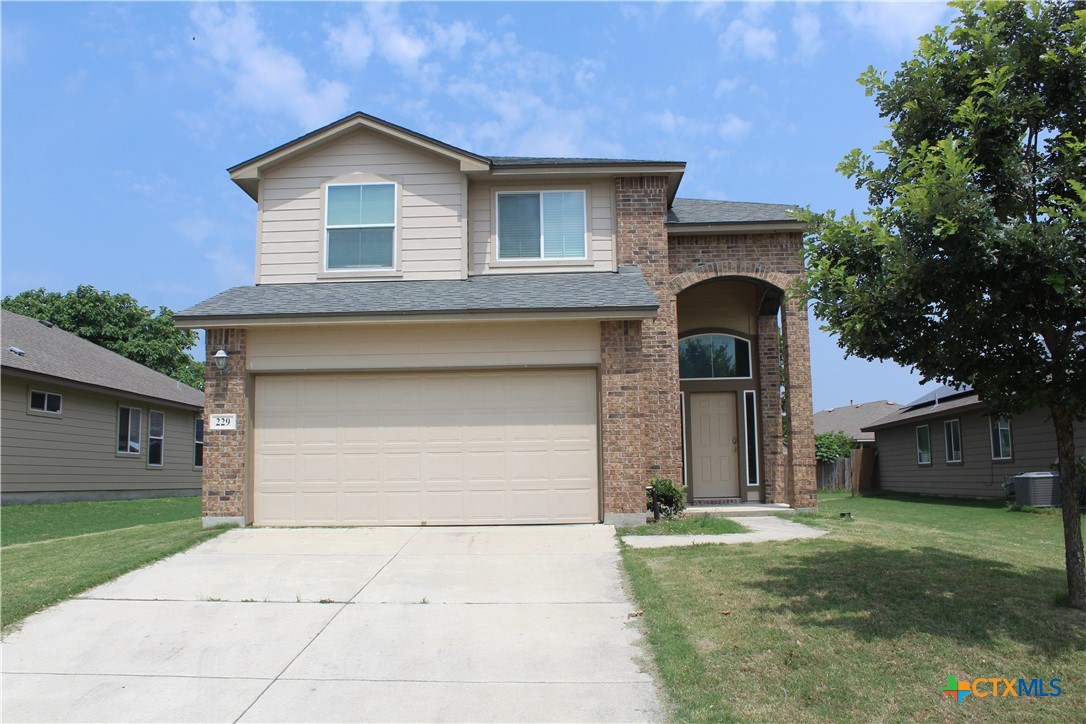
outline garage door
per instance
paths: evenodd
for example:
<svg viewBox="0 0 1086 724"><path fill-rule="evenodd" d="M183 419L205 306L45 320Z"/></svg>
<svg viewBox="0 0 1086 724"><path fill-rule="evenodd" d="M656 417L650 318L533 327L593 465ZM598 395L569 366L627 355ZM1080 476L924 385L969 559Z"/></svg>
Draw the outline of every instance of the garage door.
<svg viewBox="0 0 1086 724"><path fill-rule="evenodd" d="M550 370L350 375L265 376L256 378L254 522L259 525L383 525L595 522L599 521L596 376L592 370Z"/></svg>

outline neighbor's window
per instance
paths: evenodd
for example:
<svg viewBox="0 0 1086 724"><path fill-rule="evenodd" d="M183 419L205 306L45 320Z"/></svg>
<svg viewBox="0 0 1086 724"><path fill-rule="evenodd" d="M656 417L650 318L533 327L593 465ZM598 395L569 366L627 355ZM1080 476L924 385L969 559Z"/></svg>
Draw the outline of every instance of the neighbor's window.
<svg viewBox="0 0 1086 724"><path fill-rule="evenodd" d="M724 334L702 334L684 338L679 341L680 378L691 379L746 378L751 378L750 343L746 340L735 336Z"/></svg>
<svg viewBox="0 0 1086 724"><path fill-rule="evenodd" d="M62 396L58 394L45 392L37 390L30 390L29 408L33 411L60 415L62 408Z"/></svg>
<svg viewBox="0 0 1086 724"><path fill-rule="evenodd" d="M991 436L992 460L1009 460L1013 458L1012 445L1012 438L1010 420L1005 418L998 418L990 417Z"/></svg>
<svg viewBox="0 0 1086 724"><path fill-rule="evenodd" d="M959 420L951 420L944 423L946 463L957 463L962 461L962 446Z"/></svg>
<svg viewBox="0 0 1086 724"><path fill-rule="evenodd" d="M194 433L194 467L199 468L203 466L204 436L204 422L202 418L198 416L195 420Z"/></svg>
<svg viewBox="0 0 1086 724"><path fill-rule="evenodd" d="M117 452L123 454L134 454L138 455L141 451L141 410L137 408L132 408L121 406L118 412L118 435Z"/></svg>
<svg viewBox="0 0 1086 724"><path fill-rule="evenodd" d="M164 457L164 437L165 415L163 412L155 411L149 411L149 418L148 441L148 459L147 464L151 466L162 466Z"/></svg>
<svg viewBox="0 0 1086 724"><path fill-rule="evenodd" d="M926 425L916 426L917 465L926 465L931 464L931 451L929 427Z"/></svg>
<svg viewBox="0 0 1086 724"><path fill-rule="evenodd" d="M369 183L371 184L328 185L326 195L326 238L327 248L326 265L328 270L351 269L392 269L394 265L396 226L396 188L394 183Z"/></svg>
<svg viewBox="0 0 1086 724"><path fill-rule="evenodd" d="M498 223L498 260L538 259L586 259L586 247L585 193L581 191L547 191L524 193L501 193L497 195Z"/></svg>

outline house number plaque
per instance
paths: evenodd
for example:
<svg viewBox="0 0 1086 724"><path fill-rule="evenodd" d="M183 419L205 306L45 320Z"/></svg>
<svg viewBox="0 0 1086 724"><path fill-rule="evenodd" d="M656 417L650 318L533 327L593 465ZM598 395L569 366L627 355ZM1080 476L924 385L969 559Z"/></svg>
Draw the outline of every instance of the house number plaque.
<svg viewBox="0 0 1086 724"><path fill-rule="evenodd" d="M212 414L210 417L210 428L213 430L237 430L237 414Z"/></svg>

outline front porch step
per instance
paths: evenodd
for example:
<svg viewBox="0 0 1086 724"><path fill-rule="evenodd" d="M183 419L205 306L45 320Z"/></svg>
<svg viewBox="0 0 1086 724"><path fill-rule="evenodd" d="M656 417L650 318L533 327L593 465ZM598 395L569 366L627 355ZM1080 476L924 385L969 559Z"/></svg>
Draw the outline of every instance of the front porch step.
<svg viewBox="0 0 1086 724"><path fill-rule="evenodd" d="M699 515L708 515L716 517L729 517L764 516L779 513L793 514L796 510L784 503L739 503L724 505L690 505L685 509L685 513L690 516Z"/></svg>

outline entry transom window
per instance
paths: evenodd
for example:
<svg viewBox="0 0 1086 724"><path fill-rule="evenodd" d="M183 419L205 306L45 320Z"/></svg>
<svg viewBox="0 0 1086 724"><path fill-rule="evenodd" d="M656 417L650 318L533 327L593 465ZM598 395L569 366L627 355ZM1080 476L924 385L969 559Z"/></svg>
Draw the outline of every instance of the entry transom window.
<svg viewBox="0 0 1086 724"><path fill-rule="evenodd" d="M945 443L945 455L947 463L956 463L962 461L962 446L959 420L951 420L944 423Z"/></svg>
<svg viewBox="0 0 1086 724"><path fill-rule="evenodd" d="M137 408L132 408L121 406L118 412L118 430L117 453L139 455L141 451L141 410Z"/></svg>
<svg viewBox="0 0 1086 724"><path fill-rule="evenodd" d="M394 265L396 226L396 188L394 183L327 185L326 207L327 256L326 265L329 270L355 269L392 269Z"/></svg>
<svg viewBox="0 0 1086 724"><path fill-rule="evenodd" d="M1005 418L990 418L991 434L992 460L1009 460L1013 458L1011 427L1010 420Z"/></svg>
<svg viewBox="0 0 1086 724"><path fill-rule="evenodd" d="M60 415L62 408L62 396L58 394L45 392L37 390L31 390L29 404L30 410L37 412L41 412Z"/></svg>
<svg viewBox="0 0 1086 724"><path fill-rule="evenodd" d="M746 340L729 334L701 334L684 338L679 341L680 378L688 379L751 378L750 343Z"/></svg>
<svg viewBox="0 0 1086 724"><path fill-rule="evenodd" d="M498 260L586 259L585 193L581 191L546 191L523 193L501 193L497 195L498 219Z"/></svg>

